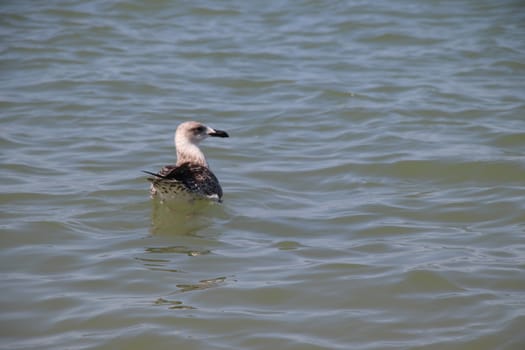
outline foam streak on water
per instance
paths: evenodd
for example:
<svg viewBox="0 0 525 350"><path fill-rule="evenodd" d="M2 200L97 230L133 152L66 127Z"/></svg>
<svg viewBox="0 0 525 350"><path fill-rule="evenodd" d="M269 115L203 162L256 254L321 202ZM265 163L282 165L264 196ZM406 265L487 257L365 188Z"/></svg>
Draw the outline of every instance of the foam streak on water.
<svg viewBox="0 0 525 350"><path fill-rule="evenodd" d="M487 1L265 2L102 1L56 0L41 2L3 1L0 5L0 177L0 348L5 349L270 349L523 349L525 342L525 45L525 6L519 1ZM197 120L230 133L230 139L205 141L203 149L225 192L223 205L205 203L161 205L148 199L148 184L140 170L155 170L176 160L171 137L177 125L184 120Z"/></svg>

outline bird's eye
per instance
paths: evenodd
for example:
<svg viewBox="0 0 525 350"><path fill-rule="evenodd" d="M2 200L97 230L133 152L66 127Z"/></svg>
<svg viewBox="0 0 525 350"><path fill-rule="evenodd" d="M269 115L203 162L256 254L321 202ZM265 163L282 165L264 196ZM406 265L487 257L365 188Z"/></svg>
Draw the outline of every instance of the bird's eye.
<svg viewBox="0 0 525 350"><path fill-rule="evenodd" d="M197 132L201 132L205 131L205 128L202 126L198 126L200 127L196 127L195 129Z"/></svg>

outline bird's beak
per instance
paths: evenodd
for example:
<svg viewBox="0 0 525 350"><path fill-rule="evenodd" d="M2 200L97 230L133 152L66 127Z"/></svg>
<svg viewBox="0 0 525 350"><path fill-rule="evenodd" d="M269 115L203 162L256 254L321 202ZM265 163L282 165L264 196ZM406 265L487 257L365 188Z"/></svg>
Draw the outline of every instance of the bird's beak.
<svg viewBox="0 0 525 350"><path fill-rule="evenodd" d="M209 136L218 137L229 137L228 133L224 131L221 130L211 129L208 133Z"/></svg>

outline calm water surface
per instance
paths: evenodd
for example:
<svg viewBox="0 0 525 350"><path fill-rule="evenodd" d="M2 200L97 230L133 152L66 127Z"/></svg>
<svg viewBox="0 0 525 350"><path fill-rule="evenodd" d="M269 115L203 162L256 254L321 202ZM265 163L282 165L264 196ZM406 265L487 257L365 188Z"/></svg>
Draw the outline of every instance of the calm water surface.
<svg viewBox="0 0 525 350"><path fill-rule="evenodd" d="M521 1L269 1L97 1L63 0L32 2L7 0L0 3L0 157L2 166L0 189L0 349L525 349L525 4ZM209 139L202 147L224 188L224 204L161 205L148 199L144 170L154 170L176 159L171 139L176 126L184 120L198 120L230 133L231 139Z"/></svg>

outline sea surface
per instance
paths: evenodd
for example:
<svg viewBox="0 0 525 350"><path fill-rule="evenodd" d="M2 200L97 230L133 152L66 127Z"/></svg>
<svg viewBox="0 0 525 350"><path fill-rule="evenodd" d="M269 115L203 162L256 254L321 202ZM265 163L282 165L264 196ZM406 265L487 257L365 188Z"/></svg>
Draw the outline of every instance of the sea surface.
<svg viewBox="0 0 525 350"><path fill-rule="evenodd" d="M38 1L3 0L0 4L0 349L330 349L525 350L525 2L517 0L283 1L58 0ZM145 173L175 162L173 133L178 123L193 119L229 133L231 138L205 140L202 147L225 192L223 205L204 202L160 203L149 198Z"/></svg>

